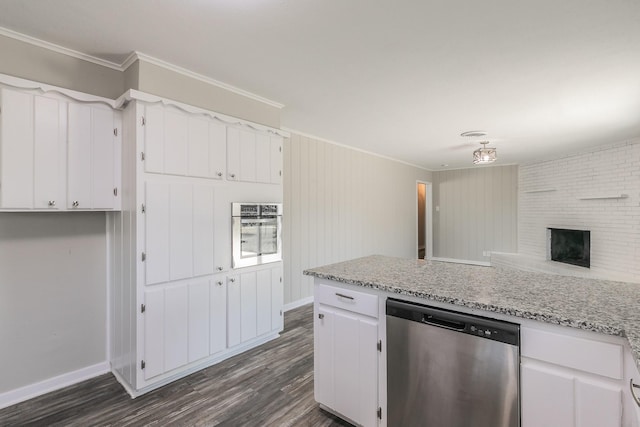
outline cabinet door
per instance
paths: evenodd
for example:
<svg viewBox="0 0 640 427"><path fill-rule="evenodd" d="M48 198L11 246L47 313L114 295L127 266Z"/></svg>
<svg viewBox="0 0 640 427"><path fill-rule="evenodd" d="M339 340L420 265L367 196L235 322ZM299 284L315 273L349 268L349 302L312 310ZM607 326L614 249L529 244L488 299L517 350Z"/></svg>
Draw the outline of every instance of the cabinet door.
<svg viewBox="0 0 640 427"><path fill-rule="evenodd" d="M240 344L241 340L241 296L240 277L237 275L227 277L227 347L232 347Z"/></svg>
<svg viewBox="0 0 640 427"><path fill-rule="evenodd" d="M146 280L146 285L157 283L165 282L169 280L169 250L170 246L169 231L169 184L161 183L145 182L145 189L146 209L145 216L145 235L146 242L145 246L146 258L145 264Z"/></svg>
<svg viewBox="0 0 640 427"><path fill-rule="evenodd" d="M257 134L255 143L256 149L256 181L260 183L271 183L271 164L270 160L271 152L270 136L266 134Z"/></svg>
<svg viewBox="0 0 640 427"><path fill-rule="evenodd" d="M239 180L246 182L256 182L256 134L251 131L240 129L240 175ZM265 161L265 159L261 159L261 161Z"/></svg>
<svg viewBox="0 0 640 427"><path fill-rule="evenodd" d="M92 146L91 179L92 183L91 190L91 208L96 209L113 209L116 200L114 192L116 185L115 169L116 137L114 133L114 125L115 119L113 110L94 107L92 110Z"/></svg>
<svg viewBox="0 0 640 427"><path fill-rule="evenodd" d="M68 109L68 160L67 164L68 172L67 189L68 187L67 207L77 209L89 209L91 206L91 165L92 115L91 106L84 104L80 104L70 103Z"/></svg>
<svg viewBox="0 0 640 427"><path fill-rule="evenodd" d="M272 301L272 278L271 269L264 269L256 272L256 306L257 310L256 315L257 335L263 335L272 330L272 313L271 309Z"/></svg>
<svg viewBox="0 0 640 427"><path fill-rule="evenodd" d="M271 284L272 282L271 299L271 316L272 314L271 326L274 331L283 331L283 286L282 267L276 267L271 270L272 275Z"/></svg>
<svg viewBox="0 0 640 427"><path fill-rule="evenodd" d="M217 276L211 281L210 290L210 346L209 351L211 355L215 354L225 349L227 345L227 285L224 277Z"/></svg>
<svg viewBox="0 0 640 427"><path fill-rule="evenodd" d="M334 359L334 311L329 307L318 305L314 317L314 395L316 401L330 408L334 408L335 397L334 390L334 363L340 363Z"/></svg>
<svg viewBox="0 0 640 427"><path fill-rule="evenodd" d="M1 107L0 116L2 120L0 127L0 183L1 207L6 208L33 208L34 174L33 158L34 154L33 135L34 115L34 97L31 95L2 88L1 95Z"/></svg>
<svg viewBox="0 0 640 427"><path fill-rule="evenodd" d="M226 127L225 125L213 122L209 122L209 177L217 179L221 179L225 176L226 166L225 168L226 160Z"/></svg>
<svg viewBox="0 0 640 427"><path fill-rule="evenodd" d="M215 214L214 227L214 264L215 274L229 270L231 263L231 206L218 192L215 196L214 210Z"/></svg>
<svg viewBox="0 0 640 427"><path fill-rule="evenodd" d="M188 286L185 284L183 285L168 287L165 289L164 348L165 372L175 369L188 363Z"/></svg>
<svg viewBox="0 0 640 427"><path fill-rule="evenodd" d="M204 358L209 355L210 321L210 297L209 293L210 289L209 281L205 279L189 285L188 300L188 363Z"/></svg>
<svg viewBox="0 0 640 427"><path fill-rule="evenodd" d="M188 122L188 175L198 177L209 177L209 161L210 157L209 148L209 121L205 119L199 118L189 117Z"/></svg>
<svg viewBox="0 0 640 427"><path fill-rule="evenodd" d="M271 136L271 149L270 160L271 164L270 169L271 173L271 177L270 181L274 184L281 184L282 180L282 155L283 157L282 149L282 137L278 136Z"/></svg>
<svg viewBox="0 0 640 427"><path fill-rule="evenodd" d="M227 180L240 180L240 158L241 154L240 147L240 131L236 128L227 128L227 143L226 147L227 163Z"/></svg>
<svg viewBox="0 0 640 427"><path fill-rule="evenodd" d="M377 320L354 313L318 304L314 326L314 368L315 396L316 400L361 425L377 425L376 413L378 406L378 352L376 346L378 331Z"/></svg>
<svg viewBox="0 0 640 427"><path fill-rule="evenodd" d="M241 342L244 342L257 336L257 272L242 273L240 278L241 298Z"/></svg>
<svg viewBox="0 0 640 427"><path fill-rule="evenodd" d="M146 172L162 173L164 169L164 106L157 104L155 105L149 105L145 106L144 114L145 122L145 146L144 150L145 154L145 159L144 163Z"/></svg>
<svg viewBox="0 0 640 427"><path fill-rule="evenodd" d="M522 427L540 427L544 426L565 427L575 427L573 389L573 377L544 369L536 366L523 364L521 368Z"/></svg>
<svg viewBox="0 0 640 427"><path fill-rule="evenodd" d="M577 378L575 384L576 416L576 426L583 427L599 427L603 426L620 427L622 422L622 394L620 389L607 384L601 383L595 380L591 381L587 379Z"/></svg>
<svg viewBox="0 0 640 427"><path fill-rule="evenodd" d="M212 187L204 186L194 186L193 191L193 272L195 276L210 274L214 273L214 196Z"/></svg>
<svg viewBox="0 0 640 427"><path fill-rule="evenodd" d="M144 378L148 380L164 372L164 320L165 316L164 309L164 289L160 288L145 290L145 303L146 309L144 315L144 353L143 360L145 361Z"/></svg>
<svg viewBox="0 0 640 427"><path fill-rule="evenodd" d="M170 188L169 213L169 229L170 239L169 243L170 263L170 279L173 280L188 278L193 276L193 197L192 193L193 189L192 185L188 184L171 183Z"/></svg>
<svg viewBox="0 0 640 427"><path fill-rule="evenodd" d="M187 115L179 111L174 111L171 109L165 109L164 120L164 174L187 175L187 152L188 128L188 119Z"/></svg>
<svg viewBox="0 0 640 427"><path fill-rule="evenodd" d="M64 159L60 157L64 152L64 136L65 122L61 123L62 107L61 103L57 100L40 96L36 96L34 100L34 167L34 209L55 209L64 208Z"/></svg>

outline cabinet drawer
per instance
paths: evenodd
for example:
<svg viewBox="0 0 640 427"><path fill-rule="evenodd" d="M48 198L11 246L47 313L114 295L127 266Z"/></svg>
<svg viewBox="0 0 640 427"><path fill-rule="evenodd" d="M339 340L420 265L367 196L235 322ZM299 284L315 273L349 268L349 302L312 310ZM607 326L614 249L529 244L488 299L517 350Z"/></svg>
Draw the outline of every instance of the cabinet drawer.
<svg viewBox="0 0 640 427"><path fill-rule="evenodd" d="M322 284L317 286L316 297L319 303L328 305L369 316L374 318L378 318L378 296L341 288Z"/></svg>
<svg viewBox="0 0 640 427"><path fill-rule="evenodd" d="M615 379L622 379L623 371L623 349L621 345L581 338L545 331L527 328L521 328L521 352L522 356L563 366Z"/></svg>

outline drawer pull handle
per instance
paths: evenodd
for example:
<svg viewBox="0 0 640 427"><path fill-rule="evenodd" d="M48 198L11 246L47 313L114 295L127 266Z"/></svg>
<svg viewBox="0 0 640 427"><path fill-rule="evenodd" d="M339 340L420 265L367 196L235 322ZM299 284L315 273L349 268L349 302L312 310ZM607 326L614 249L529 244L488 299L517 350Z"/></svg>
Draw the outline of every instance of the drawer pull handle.
<svg viewBox="0 0 640 427"><path fill-rule="evenodd" d="M335 293L336 296L347 299L352 300L354 300L354 297L346 295L339 293Z"/></svg>
<svg viewBox="0 0 640 427"><path fill-rule="evenodd" d="M631 394L634 400L639 407L640 407L640 398L637 397L634 391L634 388L636 388L640 389L640 385L635 384L633 383L633 379L631 379L630 382L630 388Z"/></svg>

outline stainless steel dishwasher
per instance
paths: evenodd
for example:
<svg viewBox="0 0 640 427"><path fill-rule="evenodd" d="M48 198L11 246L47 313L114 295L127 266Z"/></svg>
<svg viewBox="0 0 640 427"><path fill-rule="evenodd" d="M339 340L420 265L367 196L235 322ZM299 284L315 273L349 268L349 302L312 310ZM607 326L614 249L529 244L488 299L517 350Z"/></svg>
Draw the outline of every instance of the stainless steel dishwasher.
<svg viewBox="0 0 640 427"><path fill-rule="evenodd" d="M516 427L520 425L519 383L520 351L520 330L519 325L391 299L386 302L387 326L387 426L415 427Z"/></svg>

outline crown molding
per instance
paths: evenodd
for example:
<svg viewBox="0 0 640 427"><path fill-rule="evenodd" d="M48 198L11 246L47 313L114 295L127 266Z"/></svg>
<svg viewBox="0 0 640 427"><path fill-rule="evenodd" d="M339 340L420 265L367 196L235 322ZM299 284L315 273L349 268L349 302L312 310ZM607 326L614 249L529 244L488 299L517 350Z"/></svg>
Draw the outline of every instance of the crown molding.
<svg viewBox="0 0 640 427"><path fill-rule="evenodd" d="M177 73L232 92L243 96L266 104L276 108L282 109L284 104L279 103L239 88L214 79L160 59L150 56L140 52L134 52L122 65L128 67L137 59ZM135 60L131 57L135 55Z"/></svg>
<svg viewBox="0 0 640 427"><path fill-rule="evenodd" d="M2 27L0 27L0 35L4 36L55 52L102 66L119 71L123 71L122 66L113 62L105 60L71 49L49 42L33 37Z"/></svg>
<svg viewBox="0 0 640 427"><path fill-rule="evenodd" d="M52 51L122 72L129 68L135 61L140 60L191 78L223 89L279 109L283 108L284 104L276 102L248 91L239 88L214 79L168 62L140 52L134 51L120 64L105 60L77 51L2 27L0 27L0 35L4 36Z"/></svg>
<svg viewBox="0 0 640 427"><path fill-rule="evenodd" d="M403 164L423 170L430 172L437 172L433 170L416 164L415 164L377 153L348 145L340 143L317 136L286 127L281 127L281 130L294 134L313 139L333 145L352 150L377 157L392 161Z"/></svg>

